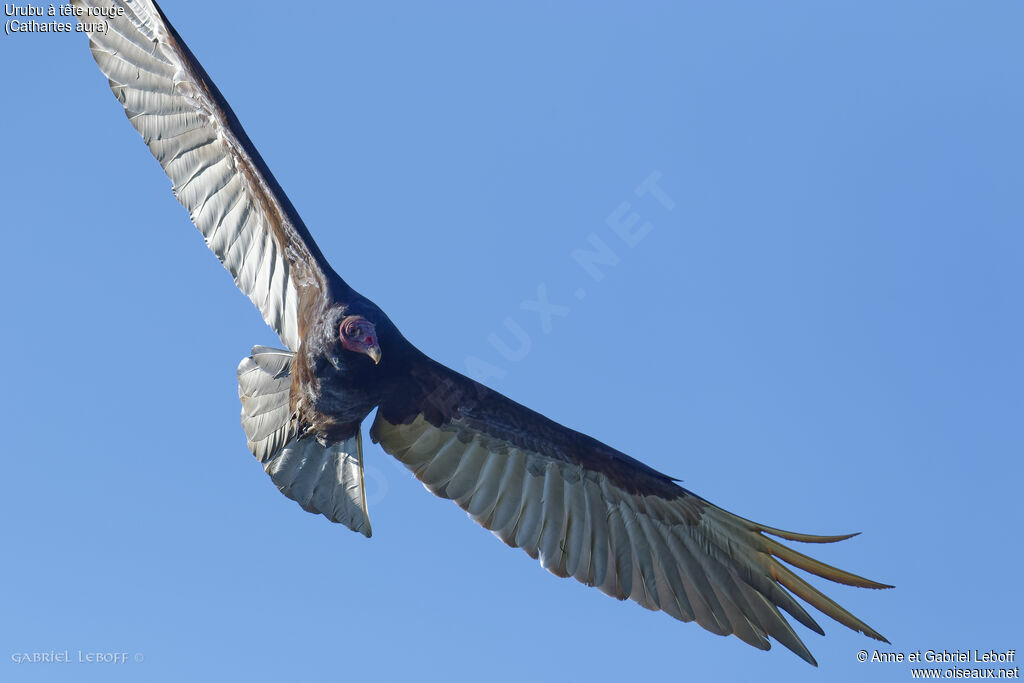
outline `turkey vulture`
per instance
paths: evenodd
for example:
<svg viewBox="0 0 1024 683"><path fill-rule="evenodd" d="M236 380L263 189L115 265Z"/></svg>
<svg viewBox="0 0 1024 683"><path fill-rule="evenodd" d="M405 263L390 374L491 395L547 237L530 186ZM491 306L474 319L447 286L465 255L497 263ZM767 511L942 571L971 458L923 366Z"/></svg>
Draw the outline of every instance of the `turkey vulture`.
<svg viewBox="0 0 1024 683"><path fill-rule="evenodd" d="M430 359L407 340L382 310L354 290L332 269L220 92L158 6L149 0L73 0L77 17L89 34L92 54L130 120L172 181L174 193L213 251L277 333L286 349L256 347L237 369L243 426L249 446L280 491L304 508L370 537L371 530L363 484L361 422L376 409L369 437L404 464L435 495L455 501L470 517L510 546L519 547L557 576L574 578L620 600L627 599L721 635L733 634L756 648L770 649L770 636L813 665L815 660L779 609L817 633L824 632L794 596L850 628L884 642L881 635L792 572L785 563L838 583L876 589L890 587L819 562L774 539L826 544L853 536L817 536L774 529L731 514L678 485L675 480L592 438L561 425Z"/></svg>

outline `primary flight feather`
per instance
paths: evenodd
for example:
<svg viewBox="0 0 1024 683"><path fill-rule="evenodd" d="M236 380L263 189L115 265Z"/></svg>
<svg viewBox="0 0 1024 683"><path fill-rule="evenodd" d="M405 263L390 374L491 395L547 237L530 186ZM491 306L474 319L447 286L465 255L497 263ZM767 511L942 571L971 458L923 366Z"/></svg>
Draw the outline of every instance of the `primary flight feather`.
<svg viewBox="0 0 1024 683"><path fill-rule="evenodd" d="M237 369L243 426L249 446L279 489L306 509L371 536L363 483L361 423L376 408L369 436L408 467L430 492L455 502L508 545L521 548L557 576L572 577L621 600L626 598L723 635L732 634L759 649L769 649L772 637L813 665L814 659L780 610L814 631L824 633L795 596L848 627L881 641L885 638L791 571L787 564L835 582L869 588L890 587L823 564L774 539L826 544L850 537L791 533L752 522L718 508L650 467L590 437L563 426L430 359L405 339L387 316L335 273L215 85L159 8L149 0L72 0L83 26L90 27L90 8L105 8L106 31L89 31L91 51L131 122L172 181L174 192L211 248L288 349L256 347Z"/></svg>

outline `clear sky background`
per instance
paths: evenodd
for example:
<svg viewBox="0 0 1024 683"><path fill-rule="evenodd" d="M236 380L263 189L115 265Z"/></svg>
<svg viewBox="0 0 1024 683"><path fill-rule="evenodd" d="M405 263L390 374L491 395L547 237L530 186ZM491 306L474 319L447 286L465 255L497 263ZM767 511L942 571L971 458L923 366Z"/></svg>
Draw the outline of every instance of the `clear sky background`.
<svg viewBox="0 0 1024 683"><path fill-rule="evenodd" d="M166 1L164 9L217 82L338 272L391 315L407 337L435 358L464 372L471 356L494 366L491 387L649 463L724 508L773 526L811 533L864 532L837 546L798 549L898 588L880 592L828 585L827 592L893 641L884 651L1024 649L1020 576L1024 262L1023 5L1015 1L624 3L328 3L313 10L290 3ZM881 645L822 617L827 638L796 627L822 665L816 671L777 644L768 654L548 574L522 552L505 547L451 503L434 498L377 446L367 446L367 478L375 536L369 540L306 512L278 493L244 445L234 370L253 344L280 344L207 249L91 59L83 35L0 35L4 72L2 122L4 363L0 591L0 679L13 681L350 680L631 680L810 681L909 680L909 664L859 664L855 653ZM138 652L144 660L123 665L13 664L10 654L49 650ZM571 258L595 234L621 258L596 282ZM624 202L653 228L632 248L620 241L606 221ZM569 312L544 333L537 313L520 308L541 287ZM489 336L515 346L506 318L525 329L530 343L520 359L505 358ZM654 171L675 208L634 191Z"/></svg>

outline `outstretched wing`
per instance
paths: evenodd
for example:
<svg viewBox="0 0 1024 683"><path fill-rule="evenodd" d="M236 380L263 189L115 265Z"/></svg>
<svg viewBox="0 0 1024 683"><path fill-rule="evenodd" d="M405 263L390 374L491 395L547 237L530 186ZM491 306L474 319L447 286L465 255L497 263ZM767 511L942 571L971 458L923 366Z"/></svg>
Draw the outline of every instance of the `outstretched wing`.
<svg viewBox="0 0 1024 683"><path fill-rule="evenodd" d="M92 53L129 118L173 183L173 190L210 247L231 274L240 290L247 295L289 348L296 351L300 340L298 302L325 295L330 269L295 210L210 78L155 3L149 0L72 0L84 28L104 24L89 13L95 8L114 8L102 14L107 30L89 32Z"/></svg>
<svg viewBox="0 0 1024 683"><path fill-rule="evenodd" d="M792 572L782 561L832 581L867 588L889 587L818 562L769 537L821 544L842 540L848 536L814 536L775 529L735 516L677 485L672 479L591 438L560 425L425 357L413 363L410 378L382 403L370 433L373 439L407 466L431 493L454 500L469 516L511 546L521 548L555 575L575 578L621 600L628 598L651 610L661 610L682 621L694 621L715 634L733 634L759 649L770 649L770 636L812 664L816 661L780 612L780 608L812 630L824 632L790 592L850 628L882 641L882 636Z"/></svg>

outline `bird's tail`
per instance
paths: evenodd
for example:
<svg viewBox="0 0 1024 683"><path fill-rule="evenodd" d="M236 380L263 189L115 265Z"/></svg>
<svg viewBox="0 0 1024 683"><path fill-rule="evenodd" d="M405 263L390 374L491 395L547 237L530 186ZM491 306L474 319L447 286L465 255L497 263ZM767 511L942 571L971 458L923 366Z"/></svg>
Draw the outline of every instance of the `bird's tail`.
<svg viewBox="0 0 1024 683"><path fill-rule="evenodd" d="M361 434L337 443L321 444L313 434L297 438L297 425L290 408L291 377L290 372L293 355L290 351L258 346L238 366L239 395L242 405L241 420L250 448L280 491L297 502L308 511L322 514L332 521L341 523L369 538L371 532L364 487Z"/></svg>

